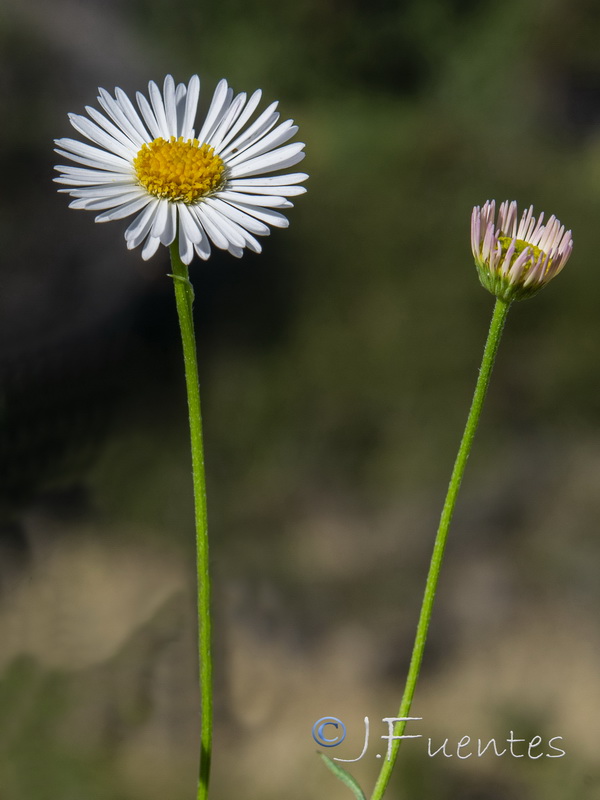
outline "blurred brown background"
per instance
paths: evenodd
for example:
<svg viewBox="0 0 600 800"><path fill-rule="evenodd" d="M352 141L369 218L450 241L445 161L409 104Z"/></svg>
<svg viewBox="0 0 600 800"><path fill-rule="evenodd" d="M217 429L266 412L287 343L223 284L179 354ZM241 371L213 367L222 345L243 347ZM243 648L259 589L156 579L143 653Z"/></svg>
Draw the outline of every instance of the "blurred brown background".
<svg viewBox="0 0 600 800"><path fill-rule="evenodd" d="M73 135L66 114L95 104L96 86L134 91L170 72L179 80L201 74L204 106L220 76L238 91L259 87L302 127L310 191L290 213L291 227L264 240L264 254L193 262L208 471L214 590L216 695L214 800L349 798L316 757L311 727L322 716L337 716L348 725L348 740L329 754L352 759L362 748L364 716L371 720L371 747L352 770L369 792L384 750L382 717L396 714L440 506L472 391L493 301L479 286L468 245L471 206L507 197L556 215L574 231L575 250L565 272L537 298L513 308L455 518L414 711L425 739L405 743L389 797L399 800L586 800L598 797L600 718L599 577L600 452L598 216L600 208L600 6L591 0L345 0L221 0L5 0L0 14L1 167L0 380L0 796L1 800L184 800L195 796L197 717L192 503L182 366L166 251L147 264L123 245L124 224L94 225L92 214L72 211L52 183L52 138ZM511 733L522 739L562 737L565 758L428 757L426 738L455 750L461 736L504 741Z"/></svg>

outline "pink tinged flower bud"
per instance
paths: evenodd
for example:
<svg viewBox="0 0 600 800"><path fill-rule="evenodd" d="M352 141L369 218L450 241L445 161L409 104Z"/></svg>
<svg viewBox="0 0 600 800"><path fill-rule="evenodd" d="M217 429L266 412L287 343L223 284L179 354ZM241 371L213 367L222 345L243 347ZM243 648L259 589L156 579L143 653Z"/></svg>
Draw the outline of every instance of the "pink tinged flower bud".
<svg viewBox="0 0 600 800"><path fill-rule="evenodd" d="M573 245L571 231L566 231L563 225L552 215L544 225L544 213L535 219L532 205L523 214L517 224L517 205L515 201L504 201L500 206L497 217L495 201L487 201L482 207L476 206L473 210L471 224L471 239L472 249L481 284L498 298L506 302L523 299L531 296L537 292L561 271L571 254Z"/></svg>

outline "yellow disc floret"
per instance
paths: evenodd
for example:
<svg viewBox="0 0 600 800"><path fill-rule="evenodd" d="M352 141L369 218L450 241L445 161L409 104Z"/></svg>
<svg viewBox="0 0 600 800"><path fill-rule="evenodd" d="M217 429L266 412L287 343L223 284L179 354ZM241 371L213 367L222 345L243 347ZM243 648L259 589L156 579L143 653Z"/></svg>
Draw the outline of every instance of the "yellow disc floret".
<svg viewBox="0 0 600 800"><path fill-rule="evenodd" d="M181 202L191 205L219 190L225 183L225 164L210 145L202 144L196 139L184 141L182 137L171 137L168 141L160 137L151 142L143 144L133 162L138 182L151 194L172 202Z"/></svg>
<svg viewBox="0 0 600 800"><path fill-rule="evenodd" d="M534 262L536 262L540 257L545 255L541 249L520 239L516 239L515 242L514 254L511 260L511 265L520 254L527 248L530 250L530 257L524 268L524 273L528 270ZM499 236L498 240L502 247L503 255L506 254L513 240L509 237L503 236Z"/></svg>

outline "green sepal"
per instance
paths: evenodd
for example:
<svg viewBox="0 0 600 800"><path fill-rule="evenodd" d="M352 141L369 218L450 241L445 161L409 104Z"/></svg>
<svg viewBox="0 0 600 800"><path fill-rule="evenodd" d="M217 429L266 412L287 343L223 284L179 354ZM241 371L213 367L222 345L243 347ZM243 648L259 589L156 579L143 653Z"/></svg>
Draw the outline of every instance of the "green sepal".
<svg viewBox="0 0 600 800"><path fill-rule="evenodd" d="M354 777L344 769L337 764L330 758L317 750L319 755L325 764L337 778L349 788L354 794L357 800L367 800L360 786Z"/></svg>
<svg viewBox="0 0 600 800"><path fill-rule="evenodd" d="M532 283L525 287L520 280L515 283L511 283L510 279L500 274L496 271L489 270L485 262L481 263L477 261L475 262L481 285L497 298L506 303L510 303L513 301L526 299L534 295L544 287L545 283Z"/></svg>

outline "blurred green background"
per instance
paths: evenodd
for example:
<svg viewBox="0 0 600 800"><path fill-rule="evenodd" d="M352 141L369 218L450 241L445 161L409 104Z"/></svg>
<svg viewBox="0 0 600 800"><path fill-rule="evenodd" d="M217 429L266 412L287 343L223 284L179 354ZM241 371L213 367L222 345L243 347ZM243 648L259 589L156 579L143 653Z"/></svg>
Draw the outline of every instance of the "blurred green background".
<svg viewBox="0 0 600 800"><path fill-rule="evenodd" d="M377 771L384 717L396 714L440 506L472 391L493 301L478 285L470 251L469 221L472 205L508 198L555 215L574 231L575 252L564 273L539 296L512 310L454 523L414 710L423 739L404 743L389 800L590 800L599 796L600 679L599 576L600 449L598 220L600 193L600 6L591 0L304 0L286 4L271 0L4 0L0 15L1 168L0 385L0 796L4 800L184 800L195 796L197 716L192 505L182 364L166 251L147 264L123 245L124 224L94 225L92 214L71 211L52 183L52 138L73 135L66 114L95 104L96 86L134 91L170 72L179 80L201 74L204 108L218 79L225 76L237 91L260 88L297 122L307 147L308 192L290 213L290 230L273 232L260 255L236 260L220 253L193 267L204 413L214 585L216 712L213 800L349 797L316 757L310 729L317 718L333 715L345 721L349 738L329 754L353 759L362 747L365 715L371 720L371 747L351 769L369 791ZM455 751L461 737L503 740L521 738L562 736L565 758L428 757L426 739Z"/></svg>

